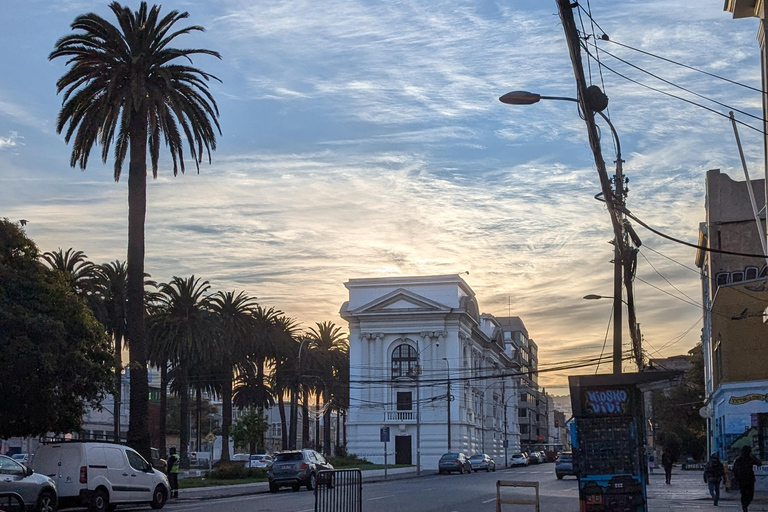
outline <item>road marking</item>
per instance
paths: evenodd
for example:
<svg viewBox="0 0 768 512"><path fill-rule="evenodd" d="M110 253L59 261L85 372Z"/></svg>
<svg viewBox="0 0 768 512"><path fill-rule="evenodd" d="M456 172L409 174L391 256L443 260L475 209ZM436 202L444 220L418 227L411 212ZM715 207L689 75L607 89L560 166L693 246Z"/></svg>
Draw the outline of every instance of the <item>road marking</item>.
<svg viewBox="0 0 768 512"><path fill-rule="evenodd" d="M436 489L434 488L428 488L424 489L421 489L421 492L430 491Z"/></svg>
<svg viewBox="0 0 768 512"><path fill-rule="evenodd" d="M486 504L496 500L495 496L494 498L489 499L481 502L484 504Z"/></svg>
<svg viewBox="0 0 768 512"><path fill-rule="evenodd" d="M372 498L368 498L367 501L371 501L383 499L391 497L393 497L396 495L384 495L386 496L381 496Z"/></svg>

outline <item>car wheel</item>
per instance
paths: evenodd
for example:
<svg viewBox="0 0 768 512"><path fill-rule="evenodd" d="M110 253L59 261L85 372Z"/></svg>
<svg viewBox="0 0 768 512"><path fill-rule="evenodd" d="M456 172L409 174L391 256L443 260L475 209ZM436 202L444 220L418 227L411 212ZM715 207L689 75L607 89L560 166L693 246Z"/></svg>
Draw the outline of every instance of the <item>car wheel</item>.
<svg viewBox="0 0 768 512"><path fill-rule="evenodd" d="M463 474L464 473L464 469L465 468L461 467L459 469L459 474Z"/></svg>
<svg viewBox="0 0 768 512"><path fill-rule="evenodd" d="M152 501L150 503L151 509L160 509L164 506L167 501L167 491L163 485L158 485L155 489L153 495Z"/></svg>
<svg viewBox="0 0 768 512"><path fill-rule="evenodd" d="M91 498L88 508L90 512L107 512L109 508L109 498L108 494L106 490L101 488L94 491Z"/></svg>
<svg viewBox="0 0 768 512"><path fill-rule="evenodd" d="M564 475L560 474L556 474L556 476L558 480L562 480Z"/></svg>
<svg viewBox="0 0 768 512"><path fill-rule="evenodd" d="M317 478L315 473L311 473L308 482L306 486L308 491L312 491L317 485Z"/></svg>
<svg viewBox="0 0 768 512"><path fill-rule="evenodd" d="M277 484L273 483L269 483L269 489L271 493L276 493L279 491L279 487Z"/></svg>
<svg viewBox="0 0 768 512"><path fill-rule="evenodd" d="M52 491L48 490L43 490L40 494L38 498L36 510L38 512L54 512L56 508L56 499L55 495Z"/></svg>
<svg viewBox="0 0 768 512"><path fill-rule="evenodd" d="M439 470L439 474L441 475L445 473L444 472L443 470Z"/></svg>
<svg viewBox="0 0 768 512"><path fill-rule="evenodd" d="M292 485L292 491L294 492L298 492L300 489L300 484L297 483Z"/></svg>

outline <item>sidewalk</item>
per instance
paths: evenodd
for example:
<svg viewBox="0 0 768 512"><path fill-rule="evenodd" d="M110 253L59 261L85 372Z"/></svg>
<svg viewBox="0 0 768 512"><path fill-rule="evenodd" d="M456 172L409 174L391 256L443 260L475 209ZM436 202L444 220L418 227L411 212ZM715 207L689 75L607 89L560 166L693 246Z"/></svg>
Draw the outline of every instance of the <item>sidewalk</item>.
<svg viewBox="0 0 768 512"><path fill-rule="evenodd" d="M648 508L649 512L699 512L704 511L713 512L713 502L709 495L707 485L703 481L702 472L697 470L685 471L680 470L676 467L673 471L670 485L665 484L664 473L663 469L654 471L650 476L650 481L647 488ZM736 510L741 511L740 495L738 491L726 492L721 485L719 507L724 507L731 511ZM768 491L757 490L752 504L748 507L750 512L768 512Z"/></svg>
<svg viewBox="0 0 768 512"><path fill-rule="evenodd" d="M269 487L268 482L260 482L256 483L240 484L235 485L192 488L179 490L179 500L198 500L219 498L264 493L269 492ZM416 467L407 467L405 468L395 468L387 470L387 480L393 480L416 477ZM384 469L378 470L368 470L362 471L363 482L368 483L384 481Z"/></svg>

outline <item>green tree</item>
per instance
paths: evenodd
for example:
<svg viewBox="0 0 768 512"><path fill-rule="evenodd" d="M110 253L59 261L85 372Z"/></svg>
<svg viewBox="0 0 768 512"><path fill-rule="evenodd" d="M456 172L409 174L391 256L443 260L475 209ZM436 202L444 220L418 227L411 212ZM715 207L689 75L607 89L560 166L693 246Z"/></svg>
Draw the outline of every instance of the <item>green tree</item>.
<svg viewBox="0 0 768 512"><path fill-rule="evenodd" d="M75 251L72 247L64 251L60 248L56 251L43 253L42 259L49 265L51 269L61 273L75 292L79 295L85 295L90 281L93 277L94 269L93 263L88 260L86 255L81 251Z"/></svg>
<svg viewBox="0 0 768 512"><path fill-rule="evenodd" d="M348 354L345 350L346 345L346 336L340 327L331 322L316 323L316 328L310 328L308 334L311 341L311 348L320 362L318 373L322 385L321 390L324 400L323 435L323 453L331 455L331 414L335 407L334 402L334 393L339 393L336 383L337 377L341 375L340 371L344 358L348 359Z"/></svg>
<svg viewBox="0 0 768 512"><path fill-rule="evenodd" d="M237 419L232 426L231 432L235 447L248 447L249 453L257 453L257 445L261 451L264 445L264 437L269 425L267 417L262 412L250 407L246 412Z"/></svg>
<svg viewBox="0 0 768 512"><path fill-rule="evenodd" d="M108 337L83 300L77 297L66 277L39 264L39 250L17 225L6 220L0 220L0 369L0 438L40 435L50 432L62 433L80 430L88 402L98 408L106 393L112 391L112 376L113 358Z"/></svg>
<svg viewBox="0 0 768 512"><path fill-rule="evenodd" d="M184 172L184 140L188 143L189 154L198 168L205 152L211 162L210 151L216 149L216 130L220 131L217 106L208 89L208 81L217 78L190 65L192 56L200 54L221 58L218 53L207 49L176 49L169 46L179 36L203 30L199 25L177 29L173 26L190 15L174 10L162 17L159 6L150 7L143 1L136 12L114 1L109 7L117 19L117 27L92 12L76 17L70 28L77 33L65 36L57 41L49 59L66 58L69 69L57 82L57 92L63 94L63 104L57 120L57 133L63 133L67 143L74 138L70 164L85 169L94 144L102 145L101 160L106 163L110 147L114 141L114 180L119 180L125 158L129 154L128 201L129 206L127 266L127 321L131 375L129 443L149 459L147 354L143 284L144 272L147 159L149 150L154 178L157 174L162 142L168 147L173 161L173 173Z"/></svg>

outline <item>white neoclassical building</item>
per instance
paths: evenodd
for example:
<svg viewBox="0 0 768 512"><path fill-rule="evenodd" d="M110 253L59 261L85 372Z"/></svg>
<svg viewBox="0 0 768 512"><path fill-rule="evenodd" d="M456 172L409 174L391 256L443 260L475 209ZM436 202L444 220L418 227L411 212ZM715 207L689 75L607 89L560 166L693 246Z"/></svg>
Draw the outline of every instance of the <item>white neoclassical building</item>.
<svg viewBox="0 0 768 512"><path fill-rule="evenodd" d="M350 408L348 424L348 451L378 463L383 463L385 451L381 436L382 427L389 427L388 462L420 465L423 470L435 470L440 456L446 452L489 453L502 467L505 460L505 438L509 456L520 449L517 406L518 354L511 341L504 342L503 328L492 315L480 315L474 292L459 275L352 279L345 284L349 291L349 300L343 304L340 314L349 323L350 341Z"/></svg>

